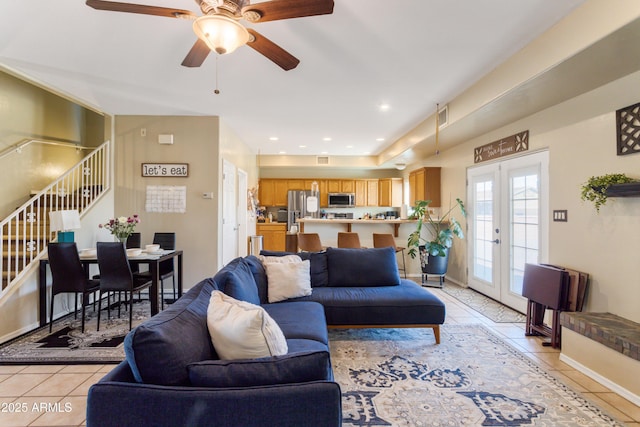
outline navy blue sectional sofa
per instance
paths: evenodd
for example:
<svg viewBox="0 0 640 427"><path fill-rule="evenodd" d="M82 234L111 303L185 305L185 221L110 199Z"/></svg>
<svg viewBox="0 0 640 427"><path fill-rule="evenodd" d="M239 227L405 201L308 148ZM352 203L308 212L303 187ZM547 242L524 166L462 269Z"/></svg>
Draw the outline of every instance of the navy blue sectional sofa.
<svg viewBox="0 0 640 427"><path fill-rule="evenodd" d="M325 252L296 254L310 261L311 295L268 304L268 280L262 262L255 256L234 259L213 277L200 282L167 309L144 322L129 333L125 340L126 359L89 389L87 406L87 426L303 426L341 426L341 390L333 378L330 359L327 327L431 327L439 343L439 325L445 321L445 306L438 298L415 283L399 278L394 248L372 249L329 249ZM281 328L288 345L287 355L245 360L220 360L212 344L207 325L207 310L211 294L216 289L236 299L262 306ZM266 253L279 256L286 253Z"/></svg>

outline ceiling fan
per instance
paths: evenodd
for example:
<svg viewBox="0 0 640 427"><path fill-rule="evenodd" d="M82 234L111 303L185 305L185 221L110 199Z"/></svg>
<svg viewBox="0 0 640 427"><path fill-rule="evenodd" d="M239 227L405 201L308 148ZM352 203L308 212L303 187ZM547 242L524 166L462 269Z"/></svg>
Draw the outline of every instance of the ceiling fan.
<svg viewBox="0 0 640 427"><path fill-rule="evenodd" d="M102 10L142 14L194 20L193 27L198 39L182 62L183 67L200 67L212 49L219 54L230 53L238 47L246 44L285 70L294 69L300 61L288 52L253 29L247 28L238 22L241 19L254 23L328 14L333 13L334 0L272 0L250 5L250 0L195 0L204 15L199 17L189 10L177 9L102 0L86 0L86 5L98 10Z"/></svg>

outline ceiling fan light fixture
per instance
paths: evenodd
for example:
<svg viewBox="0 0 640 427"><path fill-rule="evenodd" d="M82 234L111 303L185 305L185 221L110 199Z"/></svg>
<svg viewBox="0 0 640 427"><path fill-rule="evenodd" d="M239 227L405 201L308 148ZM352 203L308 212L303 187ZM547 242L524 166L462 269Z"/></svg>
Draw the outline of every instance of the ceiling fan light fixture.
<svg viewBox="0 0 640 427"><path fill-rule="evenodd" d="M194 31L198 38L205 42L208 47L219 54L224 54L231 53L239 47L244 45L249 41L250 36L246 28L233 19L222 15L206 15L198 18L194 21L193 26Z"/></svg>

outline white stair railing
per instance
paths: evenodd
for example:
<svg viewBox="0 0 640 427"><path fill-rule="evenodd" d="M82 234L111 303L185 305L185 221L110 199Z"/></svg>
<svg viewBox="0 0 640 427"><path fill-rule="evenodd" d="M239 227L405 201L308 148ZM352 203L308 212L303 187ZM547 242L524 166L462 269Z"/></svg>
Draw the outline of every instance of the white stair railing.
<svg viewBox="0 0 640 427"><path fill-rule="evenodd" d="M55 239L55 234L49 230L49 211L76 209L81 215L109 189L109 161L110 145L109 140L98 147L67 172L33 197L0 223L0 254L0 270L2 274L0 297L15 283L19 281L31 263L38 261L39 256L46 248L48 242Z"/></svg>

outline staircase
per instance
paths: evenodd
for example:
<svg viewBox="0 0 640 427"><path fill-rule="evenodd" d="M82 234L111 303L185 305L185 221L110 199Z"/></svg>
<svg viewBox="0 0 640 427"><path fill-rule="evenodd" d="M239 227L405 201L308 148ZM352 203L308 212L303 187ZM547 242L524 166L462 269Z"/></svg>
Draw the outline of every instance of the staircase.
<svg viewBox="0 0 640 427"><path fill-rule="evenodd" d="M81 215L109 189L109 162L110 144L108 140L93 151L72 168L54 182L35 195L8 217L0 222L0 251L3 255L0 259L1 282L0 297L15 283L19 281L32 263L37 262L41 253L45 250L49 241L55 240L56 235L49 230L49 212L58 210L77 209Z"/></svg>

